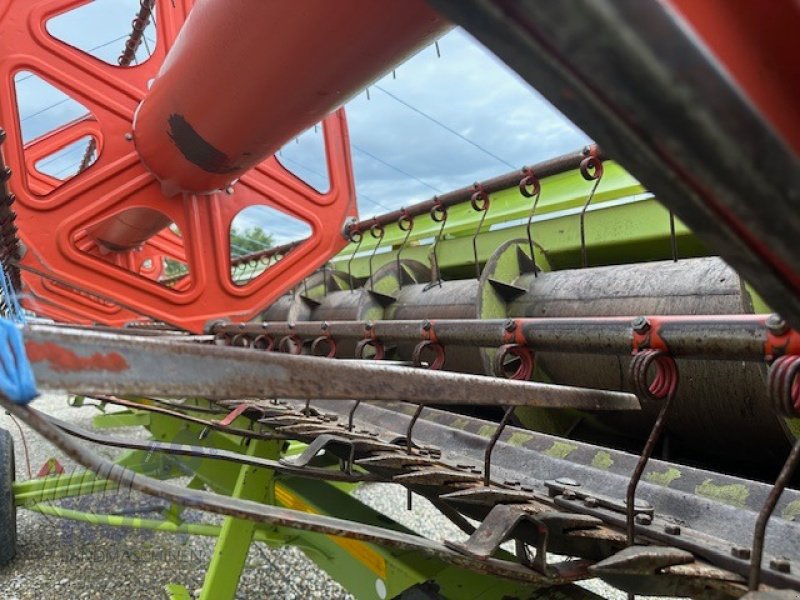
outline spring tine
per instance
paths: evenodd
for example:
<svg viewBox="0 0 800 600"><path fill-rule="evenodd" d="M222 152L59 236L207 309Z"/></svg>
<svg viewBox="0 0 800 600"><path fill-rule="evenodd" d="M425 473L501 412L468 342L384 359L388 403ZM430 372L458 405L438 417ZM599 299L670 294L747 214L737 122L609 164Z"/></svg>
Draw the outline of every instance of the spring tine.
<svg viewBox="0 0 800 600"><path fill-rule="evenodd" d="M536 177L531 168L527 167L523 168L524 175L519 184L520 193L525 197L532 197L534 200L528 218L526 230L531 259L533 263L534 277L538 277L538 268L536 261L534 250L534 241L532 227L534 217L541 193L541 186L539 181ZM527 188L532 187L532 191Z"/></svg>
<svg viewBox="0 0 800 600"><path fill-rule="evenodd" d="M418 405L416 410L410 421L406 434L406 445L408 455L412 454L413 443L412 438L412 431L424 407L423 405ZM407 510L411 511L413 508L413 500L411 488L407 488Z"/></svg>
<svg viewBox="0 0 800 600"><path fill-rule="evenodd" d="M362 401L356 400L353 406L348 414L348 426L347 424L348 431L353 431L354 427L354 415L356 410Z"/></svg>
<svg viewBox="0 0 800 600"><path fill-rule="evenodd" d="M504 429L507 425L514 412L515 407L512 406L507 408L498 426L492 436L485 452L484 459L484 485L488 487L491 483L491 457L493 450L497 443Z"/></svg>
<svg viewBox="0 0 800 600"><path fill-rule="evenodd" d="M374 290L373 273L373 260L384 238L385 233L384 228L376 223L370 229L370 233L372 237L378 240L370 255L368 263L370 288Z"/></svg>
<svg viewBox="0 0 800 600"><path fill-rule="evenodd" d="M433 265L431 282L425 287L425 291L437 285L441 287L442 278L438 260L438 246L446 224L448 215L447 208L438 204L431 209L430 215L433 220L442 223L434 241L432 248L432 261Z"/></svg>
<svg viewBox="0 0 800 600"><path fill-rule="evenodd" d="M351 293L353 292L355 287L353 278L352 273L352 263L354 259L360 248L361 244L363 240L363 235L359 232L353 232L350 236L350 243L356 242L355 248L348 261L347 266L349 285Z"/></svg>
<svg viewBox="0 0 800 600"><path fill-rule="evenodd" d="M581 162L580 171L584 179L588 181L594 180L594 184L580 213L580 234L582 265L585 269L588 265L588 256L585 237L585 216L589 206L592 201L603 174L602 162L594 156L589 156Z"/></svg>
<svg viewBox="0 0 800 600"><path fill-rule="evenodd" d="M791 479L800 461L800 438L795 443L766 501L757 518L754 534L751 555L751 562L749 578L749 590L758 590L761 574L761 565L764 548L764 542L767 525L778 501L787 484Z"/></svg>
<svg viewBox="0 0 800 600"><path fill-rule="evenodd" d="M404 214L398 219L397 224L398 228L406 232L405 236L396 254L396 263L398 278L398 285L401 289L403 285L403 278L401 275L401 256L406 246L412 231L414 223L413 218L408 215L405 208L401 208L401 212Z"/></svg>
<svg viewBox="0 0 800 600"><path fill-rule="evenodd" d="M476 211L480 211L482 214L475 232L472 237L473 257L476 273L476 278L480 279L481 271L478 258L477 240L490 207L490 200L488 195L481 185L477 181L474 185L475 192L472 195L470 201L471 207Z"/></svg>
<svg viewBox="0 0 800 600"><path fill-rule="evenodd" d="M670 220L670 235L672 258L674 262L678 262L678 252L676 234L675 222L675 218L674 214L671 210L669 214Z"/></svg>
<svg viewBox="0 0 800 600"><path fill-rule="evenodd" d="M645 350L635 354L631 363L630 370L635 390L641 400L663 400L663 403L640 456L635 467L627 488L626 497L626 510L627 542L629 546L634 544L635 532L634 520L635 516L635 496L637 487L648 461L661 435L666 423L666 416L672 404L677 391L678 379L677 367L671 356L659 350ZM651 364L656 365L657 375L652 384L648 385L647 376Z"/></svg>

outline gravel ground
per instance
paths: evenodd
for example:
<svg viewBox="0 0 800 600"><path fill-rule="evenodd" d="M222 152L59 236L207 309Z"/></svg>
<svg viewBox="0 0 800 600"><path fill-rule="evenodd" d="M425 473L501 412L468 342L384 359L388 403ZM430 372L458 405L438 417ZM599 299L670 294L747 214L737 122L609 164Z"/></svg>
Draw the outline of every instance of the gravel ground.
<svg viewBox="0 0 800 600"><path fill-rule="evenodd" d="M91 599L124 600L144 598L164 598L164 584L179 583L199 592L214 545L213 539L113 528L57 519L26 510L18 510L18 556L12 564L0 570L0 598L7 600ZM243 600L271 598L292 599L350 599L350 595L294 547L274 549L254 543L236 598ZM413 511L405 510L405 490L393 484L373 484L360 487L354 494L362 501L406 526L437 540L463 538L463 534L422 498L415 497ZM161 501L132 492L110 492L94 496L60 501L59 505L67 508L108 513L122 510L148 518L156 518L164 505ZM36 408L61 419L88 428L96 411L93 407L68 408L65 395L47 395L36 400ZM23 426L34 476L48 458L57 456L68 473L76 466L43 439ZM10 431L16 441L17 479L28 479L27 468L19 431L8 415L0 414L0 426ZM599 581L590 581L583 584L605 598L624 600L625 595ZM183 516L190 521L218 523L221 518L188 510ZM95 446L100 454L113 459L119 451ZM124 436L147 436L142 428L124 430Z"/></svg>

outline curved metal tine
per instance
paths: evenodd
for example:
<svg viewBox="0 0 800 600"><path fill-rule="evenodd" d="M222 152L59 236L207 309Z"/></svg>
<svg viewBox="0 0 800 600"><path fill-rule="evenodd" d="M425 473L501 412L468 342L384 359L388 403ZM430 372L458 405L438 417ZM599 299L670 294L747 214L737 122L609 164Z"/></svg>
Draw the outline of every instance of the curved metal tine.
<svg viewBox="0 0 800 600"><path fill-rule="evenodd" d="M328 290L328 270L330 266L330 262L326 262L322 268L323 290L323 296L327 296Z"/></svg>
<svg viewBox="0 0 800 600"><path fill-rule="evenodd" d="M482 214L475 232L472 238L473 256L476 273L476 278L480 280L481 270L478 260L477 239L482 228L489 209L488 200L487 201L487 205L481 212Z"/></svg>
<svg viewBox="0 0 800 600"><path fill-rule="evenodd" d="M406 229L406 233L396 255L396 263L398 279L398 284L399 288L403 288L403 278L401 274L401 256L407 244L413 229L413 218L408 217L408 228ZM401 230L403 228L400 224L405 217L401 216L400 220L398 220L398 226Z"/></svg>
<svg viewBox="0 0 800 600"><path fill-rule="evenodd" d="M303 283L304 295L307 299L308 295L307 276L304 278L303 279Z"/></svg>
<svg viewBox="0 0 800 600"><path fill-rule="evenodd" d="M352 263L354 259L360 248L361 244L363 240L363 234L358 233L358 239L356 243L356 246L348 261L347 266L348 275L349 281L350 292L352 293L354 290L354 283L352 273ZM354 241L351 234L351 243Z"/></svg>
<svg viewBox="0 0 800 600"><path fill-rule="evenodd" d="M311 415L311 404L310 406L311 400L307 399L303 410L303 414L307 417Z"/></svg>
<svg viewBox="0 0 800 600"><path fill-rule="evenodd" d="M406 438L407 454L412 454L413 443L412 438L412 431L425 405L420 404L417 407L414 414L411 419L406 433ZM413 501L411 489L407 489L407 510L413 510Z"/></svg>
<svg viewBox="0 0 800 600"><path fill-rule="evenodd" d="M792 478L800 460L800 438L795 443L770 492L768 497L757 518L754 532L749 579L749 591L758 590L761 574L761 566L763 555L766 529L770 518L786 486Z"/></svg>
<svg viewBox="0 0 800 600"><path fill-rule="evenodd" d="M362 400L356 400L353 406L350 410L348 414L348 422L347 427L348 431L353 431L354 427L354 415L356 410L360 404Z"/></svg>
<svg viewBox="0 0 800 600"><path fill-rule="evenodd" d="M589 206L592 201L598 186L602 178L603 174L601 169L598 175L594 180L594 183L585 203L580 213L580 233L581 249L582 267L588 267L588 255L585 237L585 216Z"/></svg>
<svg viewBox="0 0 800 600"><path fill-rule="evenodd" d="M669 214L670 220L670 237L671 245L672 259L674 262L678 262L678 252L676 235L675 216L671 210Z"/></svg>
<svg viewBox="0 0 800 600"><path fill-rule="evenodd" d="M516 408L512 406L506 408L505 412L498 426L492 436L485 452L484 459L484 486L491 486L491 459L492 453L503 431L509 422Z"/></svg>
<svg viewBox="0 0 800 600"><path fill-rule="evenodd" d="M447 208L441 208L441 212L442 216L441 220L441 224L432 248L433 275L435 275L435 280L432 276L432 281L424 288L426 291L437 285L441 287L442 280L438 257L438 246L447 221ZM435 211L436 207L432 210Z"/></svg>
<svg viewBox="0 0 800 600"><path fill-rule="evenodd" d="M635 496L638 485L648 461L651 456L657 442L661 435L666 424L666 416L672 404L677 392L677 383L671 388L664 400L655 422L651 430L644 447L635 467L626 491L626 541L629 546L634 544L635 534ZM646 383L647 372L650 362L642 359L638 364L635 357L631 366L638 371L633 374Z"/></svg>
<svg viewBox="0 0 800 600"><path fill-rule="evenodd" d="M370 256L368 261L369 275L370 289L374 290L373 273L373 260L384 239L385 232L382 226L377 228L378 233L376 237L375 228L377 226L373 226L370 230L371 235L378 240Z"/></svg>
<svg viewBox="0 0 800 600"><path fill-rule="evenodd" d="M527 231L527 236L530 253L534 271L534 277L538 277L538 268L536 261L534 250L534 242L532 230L532 226L535 213L539 200L542 191L538 187L534 195L534 199L531 210L529 214L526 231Z"/></svg>

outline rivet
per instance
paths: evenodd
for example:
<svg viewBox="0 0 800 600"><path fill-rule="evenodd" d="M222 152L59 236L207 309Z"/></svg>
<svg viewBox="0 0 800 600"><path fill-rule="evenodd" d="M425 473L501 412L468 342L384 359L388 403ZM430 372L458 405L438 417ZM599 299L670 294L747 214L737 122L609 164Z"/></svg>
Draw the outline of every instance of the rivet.
<svg viewBox="0 0 800 600"><path fill-rule="evenodd" d="M668 524L664 526L664 530L666 534L673 535L680 535L681 531L681 527L675 524Z"/></svg>
<svg viewBox="0 0 800 600"><path fill-rule="evenodd" d="M652 516L646 513L641 513L636 515L635 519L638 524L643 525L650 525L653 519Z"/></svg>
<svg viewBox="0 0 800 600"><path fill-rule="evenodd" d="M731 547L731 555L736 558L744 560L749 560L751 556L751 552L750 548L738 546Z"/></svg>
<svg viewBox="0 0 800 600"><path fill-rule="evenodd" d="M789 560L785 558L774 558L770 560L769 565L770 569L783 573L790 573L791 569L791 565Z"/></svg>

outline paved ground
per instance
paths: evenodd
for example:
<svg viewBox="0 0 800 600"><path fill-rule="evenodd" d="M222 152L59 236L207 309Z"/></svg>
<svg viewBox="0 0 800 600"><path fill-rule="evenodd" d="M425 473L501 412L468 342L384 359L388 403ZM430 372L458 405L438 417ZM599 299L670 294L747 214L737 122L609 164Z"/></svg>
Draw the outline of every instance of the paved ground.
<svg viewBox="0 0 800 600"><path fill-rule="evenodd" d="M120 600L163 598L163 586L168 583L181 583L191 590L200 589L213 548L212 539L118 529L54 519L21 509L18 514L18 558L9 566L0 570L0 598L7 600L93 599ZM324 598L339 599L352 597L295 548L272 549L255 544L248 557L248 565L236 598L244 600L271 598L290 599ZM361 487L356 493L362 501L409 527L435 539L464 537L424 499L415 499L413 512L405 510L405 492L396 485L376 484ZM96 497L61 501L61 506L104 512L131 511L141 516L155 518L163 505L156 500L133 493L110 493ZM89 427L96 411L89 407L78 409L68 407L64 396L46 396L36 400L37 409L84 427ZM58 456L68 472L76 467L46 442L23 426L34 476L47 457ZM0 427L10 430L15 439L18 479L26 479L28 475L20 433L8 416L0 414ZM626 596L594 580L586 585L605 598L622 599ZM189 518L218 523L216 517L191 512ZM98 452L110 458L116 454L114 450L98 447ZM144 434L143 430L124 431L125 436Z"/></svg>

